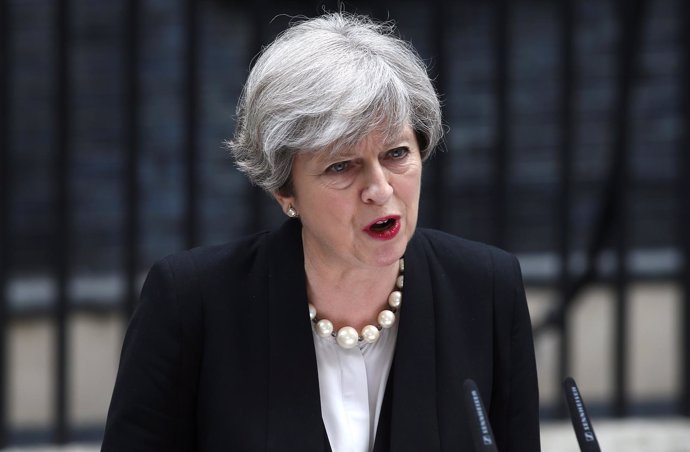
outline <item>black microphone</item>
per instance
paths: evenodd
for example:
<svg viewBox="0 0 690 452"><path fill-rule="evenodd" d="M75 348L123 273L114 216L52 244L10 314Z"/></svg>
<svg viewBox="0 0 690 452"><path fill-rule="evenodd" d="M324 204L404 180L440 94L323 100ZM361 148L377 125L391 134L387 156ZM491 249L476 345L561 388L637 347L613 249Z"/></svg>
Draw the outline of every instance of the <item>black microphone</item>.
<svg viewBox="0 0 690 452"><path fill-rule="evenodd" d="M583 401L581 397L580 392L573 378L567 377L563 382L563 389L566 398L571 419L581 452L601 452L601 450Z"/></svg>
<svg viewBox="0 0 690 452"><path fill-rule="evenodd" d="M475 446L475 451L480 452L498 452L487 414L480 396L478 388L475 382L471 379L464 380L464 395L466 412L469 418L471 431Z"/></svg>

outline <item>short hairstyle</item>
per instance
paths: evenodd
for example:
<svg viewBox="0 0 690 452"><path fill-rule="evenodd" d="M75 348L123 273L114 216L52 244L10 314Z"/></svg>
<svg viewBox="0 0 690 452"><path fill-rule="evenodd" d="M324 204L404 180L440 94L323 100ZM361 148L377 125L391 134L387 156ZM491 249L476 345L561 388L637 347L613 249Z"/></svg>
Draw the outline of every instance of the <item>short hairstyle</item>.
<svg viewBox="0 0 690 452"><path fill-rule="evenodd" d="M340 12L327 14L293 24L260 53L249 75L238 102L235 135L227 144L240 171L244 172L252 182L270 193L291 191L290 176L294 156L300 152L336 152L355 145L369 133L375 130L382 132L385 138L395 137L408 125L415 130L423 161L431 155L442 134L440 102L427 73L425 64L411 45L398 37L392 22L378 23L367 17Z"/></svg>

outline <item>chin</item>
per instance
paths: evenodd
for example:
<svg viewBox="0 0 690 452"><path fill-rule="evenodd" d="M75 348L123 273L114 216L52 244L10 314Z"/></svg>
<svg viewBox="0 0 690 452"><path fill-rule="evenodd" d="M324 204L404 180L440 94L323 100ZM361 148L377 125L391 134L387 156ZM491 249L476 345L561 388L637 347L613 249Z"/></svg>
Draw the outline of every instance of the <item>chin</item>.
<svg viewBox="0 0 690 452"><path fill-rule="evenodd" d="M398 245L396 246L392 246L384 250L381 250L375 254L372 258L371 262L373 266L380 267L387 267L394 264L398 262L400 258L404 255L405 249L406 247Z"/></svg>

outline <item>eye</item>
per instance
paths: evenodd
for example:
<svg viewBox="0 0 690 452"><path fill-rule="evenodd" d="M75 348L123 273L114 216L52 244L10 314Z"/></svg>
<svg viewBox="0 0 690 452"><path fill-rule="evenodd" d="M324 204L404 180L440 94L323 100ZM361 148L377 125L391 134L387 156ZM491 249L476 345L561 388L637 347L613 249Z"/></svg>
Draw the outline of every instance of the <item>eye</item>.
<svg viewBox="0 0 690 452"><path fill-rule="evenodd" d="M328 167L326 171L332 173L341 173L345 171L349 168L349 162L347 161L341 161L343 162L338 162L333 164Z"/></svg>
<svg viewBox="0 0 690 452"><path fill-rule="evenodd" d="M406 147L399 147L388 151L388 156L394 159L399 159L403 158L408 155L409 151L410 150Z"/></svg>

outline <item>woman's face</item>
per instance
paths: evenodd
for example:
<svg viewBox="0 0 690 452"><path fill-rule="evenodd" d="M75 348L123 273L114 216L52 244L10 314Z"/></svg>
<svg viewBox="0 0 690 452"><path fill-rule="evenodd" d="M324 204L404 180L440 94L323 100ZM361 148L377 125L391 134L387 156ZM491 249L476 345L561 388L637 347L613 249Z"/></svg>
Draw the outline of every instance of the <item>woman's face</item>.
<svg viewBox="0 0 690 452"><path fill-rule="evenodd" d="M291 204L299 215L303 226L303 238L305 254L314 261L352 267L380 267L394 264L403 254L416 226L421 183L422 161L416 137L411 127L405 127L401 135L389 142L384 142L380 133L374 132L364 138L357 146L333 157L326 153L298 154L293 161L292 176L292 196L275 195L285 212Z"/></svg>

